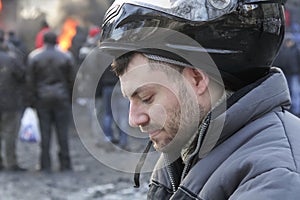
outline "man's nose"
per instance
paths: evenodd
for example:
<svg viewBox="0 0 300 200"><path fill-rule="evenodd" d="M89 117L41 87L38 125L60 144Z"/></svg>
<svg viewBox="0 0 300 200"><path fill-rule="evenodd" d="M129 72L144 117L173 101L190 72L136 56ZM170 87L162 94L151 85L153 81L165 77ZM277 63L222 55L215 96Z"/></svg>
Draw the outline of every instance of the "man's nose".
<svg viewBox="0 0 300 200"><path fill-rule="evenodd" d="M149 116L146 111L142 107L131 103L130 105L129 114L129 125L133 127L143 126L147 124L149 121Z"/></svg>

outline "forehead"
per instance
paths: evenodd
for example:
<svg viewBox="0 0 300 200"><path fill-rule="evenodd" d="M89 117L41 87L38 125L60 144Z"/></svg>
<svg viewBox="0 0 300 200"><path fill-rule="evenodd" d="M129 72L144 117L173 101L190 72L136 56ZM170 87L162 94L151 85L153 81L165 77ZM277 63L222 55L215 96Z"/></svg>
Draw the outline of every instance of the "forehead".
<svg viewBox="0 0 300 200"><path fill-rule="evenodd" d="M151 87L146 87L150 85L155 85L155 84L163 86L173 91L176 91L176 84L169 79L170 74L168 74L158 67L166 67L170 68L170 67L162 64L158 64L157 69L153 69L149 64L149 62L147 58L143 56L138 54L139 55L135 55L129 63L126 72L120 76L120 80L122 91L125 96L130 97L137 89L146 88L153 88ZM170 69L174 76L179 76L180 79L180 73L176 70L172 70Z"/></svg>

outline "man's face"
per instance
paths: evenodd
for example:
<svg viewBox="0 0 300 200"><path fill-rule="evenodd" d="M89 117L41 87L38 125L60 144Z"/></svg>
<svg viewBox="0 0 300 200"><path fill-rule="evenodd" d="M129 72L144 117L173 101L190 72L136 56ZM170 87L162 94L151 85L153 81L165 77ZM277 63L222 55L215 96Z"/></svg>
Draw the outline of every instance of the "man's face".
<svg viewBox="0 0 300 200"><path fill-rule="evenodd" d="M137 54L133 58L129 64L126 72L120 76L120 80L123 93L130 101L129 124L134 127L139 127L141 131L147 133L153 142L156 149L160 151L165 151L166 147L172 142L176 135L180 135L178 141L185 143L184 138L188 139L190 134L194 133L196 130L200 119L199 106L195 97L191 94L190 90L186 88L183 80L183 76L177 71L168 66L159 66L157 70L150 67L147 59L141 55ZM158 69L160 68L166 67L168 72ZM178 146L178 142L174 144Z"/></svg>

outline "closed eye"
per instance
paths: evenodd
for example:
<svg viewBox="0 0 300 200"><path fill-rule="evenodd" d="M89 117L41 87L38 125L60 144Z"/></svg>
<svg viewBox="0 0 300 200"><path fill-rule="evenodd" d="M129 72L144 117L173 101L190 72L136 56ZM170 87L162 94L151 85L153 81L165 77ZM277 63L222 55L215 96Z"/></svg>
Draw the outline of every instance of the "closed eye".
<svg viewBox="0 0 300 200"><path fill-rule="evenodd" d="M152 96L142 99L142 102L146 104L148 104L152 103L153 98L153 94Z"/></svg>

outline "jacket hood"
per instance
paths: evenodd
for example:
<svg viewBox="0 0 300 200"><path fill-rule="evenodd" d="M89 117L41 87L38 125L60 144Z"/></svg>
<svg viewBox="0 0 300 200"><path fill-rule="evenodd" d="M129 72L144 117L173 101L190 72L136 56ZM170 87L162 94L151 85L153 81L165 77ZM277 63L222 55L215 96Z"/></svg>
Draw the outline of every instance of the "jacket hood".
<svg viewBox="0 0 300 200"><path fill-rule="evenodd" d="M268 75L254 83L236 92L227 101L226 112L219 114L221 112L220 106L212 111L212 116L208 130L200 148L199 157L202 158L206 155L216 146L224 141L240 129L250 122L262 116L266 113L277 108L288 109L291 103L289 91L286 79L282 72L279 68L271 68L270 72Z"/></svg>

